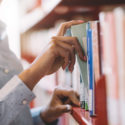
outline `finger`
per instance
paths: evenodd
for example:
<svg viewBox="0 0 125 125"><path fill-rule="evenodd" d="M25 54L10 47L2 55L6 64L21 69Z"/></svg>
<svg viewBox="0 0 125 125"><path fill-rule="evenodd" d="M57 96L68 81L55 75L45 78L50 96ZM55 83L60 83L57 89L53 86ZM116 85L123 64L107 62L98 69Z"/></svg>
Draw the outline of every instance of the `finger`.
<svg viewBox="0 0 125 125"><path fill-rule="evenodd" d="M80 106L80 103L78 98L76 94L76 92L72 91L69 92L69 97L72 103L77 106Z"/></svg>
<svg viewBox="0 0 125 125"><path fill-rule="evenodd" d="M78 99L75 91L71 89L70 90L68 89L61 89L57 88L55 89L55 93L57 96L61 96L68 97L69 101L70 99L72 103L73 104L77 106L80 106L80 103Z"/></svg>
<svg viewBox="0 0 125 125"><path fill-rule="evenodd" d="M80 24L84 22L83 20L71 20L73 21L66 22L62 24L59 31L57 35L59 36L63 36L68 28L69 28L73 25L75 25Z"/></svg>
<svg viewBox="0 0 125 125"><path fill-rule="evenodd" d="M63 48L57 45L55 45L55 50L57 54L55 55L58 55L62 57L63 59L64 57L64 63L62 67L63 67L64 70L69 64L70 58L71 57L70 52Z"/></svg>
<svg viewBox="0 0 125 125"><path fill-rule="evenodd" d="M56 107L58 108L56 108L60 115L61 114L66 113L71 111L72 110L72 106L68 104L64 105L60 105Z"/></svg>
<svg viewBox="0 0 125 125"><path fill-rule="evenodd" d="M86 61L87 61L87 59L85 55L81 46L76 37L69 37L59 36L55 36L57 37L52 37L53 41L54 40L62 41L71 45L74 46L75 49L79 56L81 60ZM59 44L60 44L60 43L59 42Z"/></svg>
<svg viewBox="0 0 125 125"><path fill-rule="evenodd" d="M56 40L52 41L55 43L53 44L56 44L70 52L71 57L70 58L69 70L72 72L74 68L75 60L75 51L74 47L64 42L59 42Z"/></svg>
<svg viewBox="0 0 125 125"><path fill-rule="evenodd" d="M75 94L78 98L78 100L80 95L78 94L79 93L75 91Z"/></svg>

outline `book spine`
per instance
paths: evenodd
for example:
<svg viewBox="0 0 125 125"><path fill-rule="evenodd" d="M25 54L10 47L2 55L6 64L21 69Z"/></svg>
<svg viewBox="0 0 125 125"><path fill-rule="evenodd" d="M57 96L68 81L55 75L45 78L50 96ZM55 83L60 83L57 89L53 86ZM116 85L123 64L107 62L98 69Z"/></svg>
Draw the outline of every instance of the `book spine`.
<svg viewBox="0 0 125 125"><path fill-rule="evenodd" d="M117 58L118 64L118 70L119 82L118 80L119 86L119 95L120 111L120 117L121 125L125 125L125 51L124 53L125 49L125 10L124 12L123 8L119 8L121 7L117 8L114 10L115 22L116 39L117 50L118 60Z"/></svg>
<svg viewBox="0 0 125 125"><path fill-rule="evenodd" d="M85 93L84 86L81 75L80 76L80 102L81 108L83 108L84 110L85 106Z"/></svg>
<svg viewBox="0 0 125 125"><path fill-rule="evenodd" d="M118 125L120 124L119 109L119 105L118 84L118 72L117 61L116 44L116 40L115 35L116 37L114 26L114 16L112 12L106 12L108 13L103 12L99 14L100 18L101 30L103 34L102 38L103 48L103 71L106 76L106 82L107 106L108 124L111 125Z"/></svg>
<svg viewBox="0 0 125 125"><path fill-rule="evenodd" d="M93 116L95 114L94 107L94 97L93 99L94 95L94 87L93 72L93 53L92 49L93 51L92 46L92 30L90 28L90 23L88 23L87 34L87 43L88 57L88 68L89 74L88 72L89 76L89 106L90 116Z"/></svg>

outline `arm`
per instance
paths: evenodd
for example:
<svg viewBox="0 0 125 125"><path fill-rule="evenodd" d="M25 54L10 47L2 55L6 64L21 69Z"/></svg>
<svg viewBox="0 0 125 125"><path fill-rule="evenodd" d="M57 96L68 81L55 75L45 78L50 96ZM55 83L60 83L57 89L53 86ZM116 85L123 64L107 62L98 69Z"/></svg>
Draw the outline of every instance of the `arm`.
<svg viewBox="0 0 125 125"><path fill-rule="evenodd" d="M27 86L17 77L19 76L14 76L0 91L0 124L3 125L9 125L12 121L13 123L13 121L25 106L25 105L29 104L30 101L35 97L34 95L28 87L27 89Z"/></svg>
<svg viewBox="0 0 125 125"><path fill-rule="evenodd" d="M85 61L86 59L84 55L81 47L79 43L75 37L66 37L62 36L64 35L66 30L73 25L79 24L84 22L80 20L81 21L73 21L67 22L61 25L58 35L55 37L53 37L49 45L47 50L37 58L29 68L21 73L20 75L19 73L19 78L32 90L35 85L36 85L38 81L46 75L47 75L51 74L55 72L61 67L64 69L68 66L69 70L72 72L74 67L75 61L75 53L77 53L81 59Z"/></svg>
<svg viewBox="0 0 125 125"><path fill-rule="evenodd" d="M47 75L51 74L56 71L57 71L61 66L64 70L66 66L69 66L69 70L72 72L75 61L75 52L77 52L82 60L84 60L84 57L81 46L80 45L75 37L63 37L64 34L66 29L70 27L72 25L83 23L84 22L78 21L72 21L62 24L57 37L53 37L50 43L50 45L48 49L36 59L30 67L26 70L25 69L22 73L21 72L17 78L17 76L12 78L0 91L0 121L1 125L2 123L7 125L13 121L20 112L23 109L24 105L28 104L34 97L34 96L31 91L40 79L46 75Z"/></svg>

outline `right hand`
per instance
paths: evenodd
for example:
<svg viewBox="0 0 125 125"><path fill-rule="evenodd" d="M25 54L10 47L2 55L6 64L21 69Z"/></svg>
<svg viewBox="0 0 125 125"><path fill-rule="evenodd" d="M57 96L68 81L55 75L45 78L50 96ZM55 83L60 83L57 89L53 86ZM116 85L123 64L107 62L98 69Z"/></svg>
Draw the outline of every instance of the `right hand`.
<svg viewBox="0 0 125 125"><path fill-rule="evenodd" d="M72 106L78 106L79 108L80 104L79 99L79 94L73 90L72 89L56 88L54 92L53 91L53 95L52 98L50 102L46 107L44 110L44 111L41 112L41 115L42 121L43 119L45 123L50 123L54 121L64 113L67 113L72 111Z"/></svg>
<svg viewBox="0 0 125 125"><path fill-rule="evenodd" d="M62 66L63 70L64 69L68 66L69 70L72 72L74 67L75 61L75 53L79 53L78 54L81 59L81 60L86 61L86 57L84 55L81 47L76 37L68 37L62 36L66 33L64 32L73 25L80 24L84 22L82 21L70 21L62 24L58 33L57 36L53 37L50 43L50 47L41 55L36 59L28 70L25 71L20 74L19 76L24 82L25 83L29 85L33 88L33 87L43 76L51 74L55 72Z"/></svg>

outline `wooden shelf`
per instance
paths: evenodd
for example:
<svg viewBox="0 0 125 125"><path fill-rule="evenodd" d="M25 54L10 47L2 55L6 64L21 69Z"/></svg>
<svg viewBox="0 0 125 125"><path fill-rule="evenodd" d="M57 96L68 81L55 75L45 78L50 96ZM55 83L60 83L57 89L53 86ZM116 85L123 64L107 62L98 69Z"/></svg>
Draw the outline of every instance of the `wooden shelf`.
<svg viewBox="0 0 125 125"><path fill-rule="evenodd" d="M92 5L94 6L97 5L95 6L99 5L97 6L104 5L110 5L117 4L121 4L125 3L125 1L123 0L77 0L77 3L76 0L62 0L61 4L64 5L72 6L75 5L84 5L82 6L88 5Z"/></svg>
<svg viewBox="0 0 125 125"><path fill-rule="evenodd" d="M35 14L32 15L28 20L24 21L22 21L24 25L25 23L26 28L21 30L22 33L27 31L30 30L38 30L48 28L50 28L54 26L56 21L61 19L66 20L71 20L76 16L82 15L84 17L89 17L93 20L99 18L97 17L98 13L102 10L100 8L103 6L116 5L125 4L125 0L92 0L59 0L55 0L57 1L56 4L52 5L54 6L50 8L52 9L50 10L46 13L40 12L42 10L40 10ZM32 20L33 17L33 22Z"/></svg>
<svg viewBox="0 0 125 125"><path fill-rule="evenodd" d="M80 125L98 125L96 124L97 122L97 117L90 117L89 112L90 111L85 111L85 110L77 107L73 107L72 115L75 119Z"/></svg>

